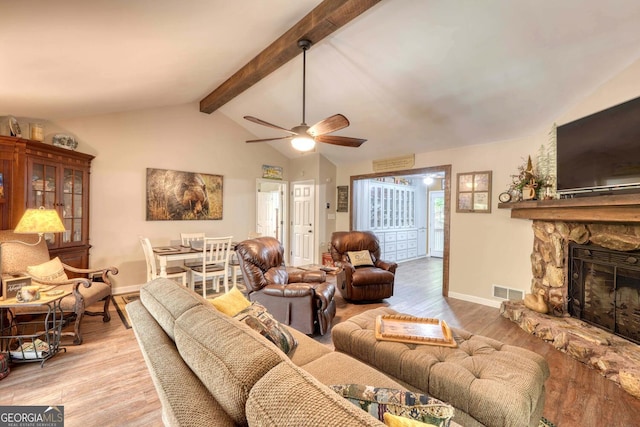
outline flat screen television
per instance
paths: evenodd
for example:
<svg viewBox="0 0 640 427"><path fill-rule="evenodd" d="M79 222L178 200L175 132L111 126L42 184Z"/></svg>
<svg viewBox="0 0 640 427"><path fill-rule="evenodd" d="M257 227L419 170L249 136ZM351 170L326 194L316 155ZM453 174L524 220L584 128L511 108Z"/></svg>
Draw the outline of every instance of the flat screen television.
<svg viewBox="0 0 640 427"><path fill-rule="evenodd" d="M557 127L557 190L561 197L593 196L607 194L616 194L634 192L640 193L640 98L636 98L569 123Z"/></svg>

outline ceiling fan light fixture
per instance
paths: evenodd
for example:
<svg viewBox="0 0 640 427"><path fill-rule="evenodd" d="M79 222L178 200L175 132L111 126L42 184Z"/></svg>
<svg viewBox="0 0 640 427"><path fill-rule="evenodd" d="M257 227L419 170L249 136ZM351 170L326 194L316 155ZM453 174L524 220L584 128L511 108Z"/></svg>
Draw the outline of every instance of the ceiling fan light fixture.
<svg viewBox="0 0 640 427"><path fill-rule="evenodd" d="M292 147L297 150L303 152L311 151L315 147L315 143L314 139L308 136L298 136L293 138L291 142Z"/></svg>
<svg viewBox="0 0 640 427"><path fill-rule="evenodd" d="M257 124L287 132L291 134L290 136L247 140L246 143L263 142L294 138L291 141L293 148L301 152L307 152L314 149L316 142L330 144L347 147L358 147L367 140L364 139L352 138L334 135L327 135L349 126L349 121L344 115L338 114L328 117L316 123L312 126L308 126L305 121L306 111L306 51L310 48L311 44L310 40L303 39L298 41L298 45L303 51L302 106L302 121L300 125L295 127L290 130L277 125L272 124L252 116L244 116L245 119Z"/></svg>

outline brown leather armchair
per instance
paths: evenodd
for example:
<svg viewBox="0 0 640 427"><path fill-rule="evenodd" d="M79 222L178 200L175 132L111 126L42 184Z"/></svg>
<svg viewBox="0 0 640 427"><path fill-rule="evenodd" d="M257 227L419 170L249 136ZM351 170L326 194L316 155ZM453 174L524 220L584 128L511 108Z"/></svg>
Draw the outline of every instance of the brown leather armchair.
<svg viewBox="0 0 640 427"><path fill-rule="evenodd" d="M393 295L394 283L397 266L395 262L380 261L380 247L377 237L372 232L364 231L353 231L349 232L336 232L332 233L330 253L335 265L344 270L344 280L337 285L342 295L346 300L355 301L372 301L384 299ZM354 267L347 252L358 252L366 249L370 255L373 265Z"/></svg>
<svg viewBox="0 0 640 427"><path fill-rule="evenodd" d="M335 285L326 281L326 274L321 271L308 271L292 268L286 268L284 264L283 247L277 239L270 237L260 237L255 239L242 241L236 247L236 252L243 278L247 288L249 300L261 303L280 322L290 326L306 334L314 334L316 324L318 332L322 335L329 330L336 311L334 299Z"/></svg>

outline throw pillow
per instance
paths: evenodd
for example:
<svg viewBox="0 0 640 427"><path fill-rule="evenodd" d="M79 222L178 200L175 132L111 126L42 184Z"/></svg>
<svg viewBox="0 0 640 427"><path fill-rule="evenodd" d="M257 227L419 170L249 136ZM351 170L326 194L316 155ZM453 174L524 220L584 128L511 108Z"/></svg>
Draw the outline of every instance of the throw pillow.
<svg viewBox="0 0 640 427"><path fill-rule="evenodd" d="M229 316L234 316L252 304L242 293L235 285L228 293L221 295L210 300L211 304L219 311Z"/></svg>
<svg viewBox="0 0 640 427"><path fill-rule="evenodd" d="M331 385L330 387L337 393L379 420L384 422L384 413L388 412L394 415L412 419L438 427L449 427L450 421L454 414L454 408L450 405L424 394L413 393L408 391L355 384Z"/></svg>
<svg viewBox="0 0 640 427"><path fill-rule="evenodd" d="M267 311L265 307L254 301L250 306L237 313L234 317L240 321L244 322L274 344L287 355L295 349L298 343L291 333Z"/></svg>
<svg viewBox="0 0 640 427"><path fill-rule="evenodd" d="M354 267L365 266L373 266L374 264L371 257L369 250L361 250L363 251L351 252L352 251L347 252L350 262Z"/></svg>
<svg viewBox="0 0 640 427"><path fill-rule="evenodd" d="M27 266L27 272L32 278L32 283L38 285L44 285L41 281L45 281L59 283L67 281L68 279L63 266L59 258L58 257L41 264L34 266Z"/></svg>
<svg viewBox="0 0 640 427"><path fill-rule="evenodd" d="M425 423L408 418L403 417L394 415L388 412L383 413L384 420L384 424L388 427L435 427L434 425Z"/></svg>

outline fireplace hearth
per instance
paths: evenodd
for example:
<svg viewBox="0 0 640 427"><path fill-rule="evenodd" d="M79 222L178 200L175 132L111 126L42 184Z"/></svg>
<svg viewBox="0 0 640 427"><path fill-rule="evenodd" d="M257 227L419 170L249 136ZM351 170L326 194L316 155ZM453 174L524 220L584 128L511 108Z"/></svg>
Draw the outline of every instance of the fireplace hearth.
<svg viewBox="0 0 640 427"><path fill-rule="evenodd" d="M550 313L543 314L527 309L522 302L506 301L502 303L501 313L526 331L550 343L557 349L582 362L618 384L630 394L640 399L640 347L638 343L639 323L638 284L640 280L640 197L636 194L590 197L586 198L499 204L499 208L510 209L512 218L533 220L533 251L531 255L532 278L530 292L535 295L542 291ZM569 256L574 247L580 247L577 260L569 262ZM580 286L572 284L576 275L584 280ZM611 265L609 257L616 258L620 265Z"/></svg>
<svg viewBox="0 0 640 427"><path fill-rule="evenodd" d="M609 250L595 245L580 245L571 243L569 247L568 271L568 307L570 315L634 342L640 344L640 253Z"/></svg>

